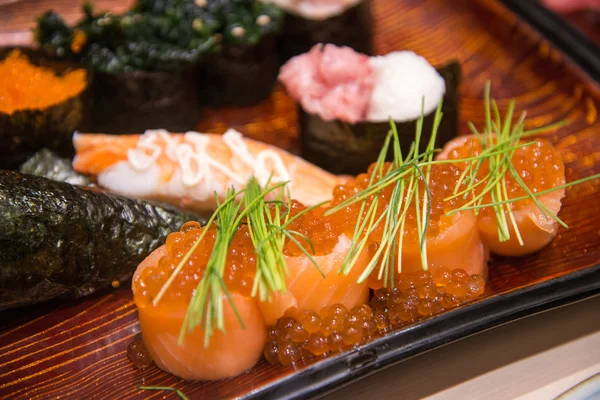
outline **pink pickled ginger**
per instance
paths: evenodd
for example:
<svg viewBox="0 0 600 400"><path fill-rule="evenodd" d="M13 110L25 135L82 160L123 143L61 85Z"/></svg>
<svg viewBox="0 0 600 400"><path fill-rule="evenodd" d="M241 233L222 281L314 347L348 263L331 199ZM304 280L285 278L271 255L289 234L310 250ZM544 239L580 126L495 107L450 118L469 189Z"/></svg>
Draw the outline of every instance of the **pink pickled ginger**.
<svg viewBox="0 0 600 400"><path fill-rule="evenodd" d="M278 79L284 86L289 95L301 103L304 110L309 113L315 114L328 121L336 119L351 123L355 123L364 120L369 109L369 105L374 87L374 74L369 62L369 57L359 53L348 47L339 47L329 44L317 44L307 53L292 58L281 68Z"/></svg>

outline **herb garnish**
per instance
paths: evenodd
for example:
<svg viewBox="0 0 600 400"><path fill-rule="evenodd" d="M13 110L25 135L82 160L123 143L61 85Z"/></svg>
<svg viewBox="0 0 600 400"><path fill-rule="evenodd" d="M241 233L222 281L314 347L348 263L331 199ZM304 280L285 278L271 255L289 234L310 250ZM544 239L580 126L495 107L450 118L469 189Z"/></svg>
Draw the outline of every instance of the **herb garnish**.
<svg viewBox="0 0 600 400"><path fill-rule="evenodd" d="M189 400L189 399L181 390L174 388L170 387L154 386L139 386L136 388L140 390L161 391L169 391L174 392L183 400Z"/></svg>
<svg viewBox="0 0 600 400"><path fill-rule="evenodd" d="M380 224L384 222L382 237L377 251L357 281L362 283L379 266L378 278L385 286L394 284L390 268L396 258L398 274L402 271L402 250L405 221L409 207L414 203L418 238L420 244L421 262L423 270L428 269L426 241L426 235L431 209L431 201L429 189L430 167L436 164L467 164L455 186L454 195L444 201L461 196L467 201L462 207L446 212L447 216L466 210L479 210L483 208L493 208L497 220L500 241L510 240L510 223L521 245L523 244L510 204L525 199L531 199L547 218L552 218L564 227L568 226L537 198L542 195L600 177L598 174L539 192L533 193L522 180L512 164L512 157L516 150L535 144L535 140L523 143L521 139L566 125L565 121L530 130L525 130L525 113L513 124L515 102L511 99L503 122L496 102L490 99L490 82L486 83L484 94L486 128L482 134L469 122L469 127L483 148L480 153L463 159L443 160L433 160L435 139L441 117L441 102L436 111L430 140L424 152L418 153L422 132L423 112L416 126L415 140L406 159L402 159L399 139L394 121L390 121L391 128L371 174L368 187L327 211L326 216L357 203L361 204L351 246L339 273L348 274L365 248L368 238ZM521 186L528 196L509 199L507 187L507 173ZM383 190L394 185L387 206L378 216L379 199ZM385 161L391 141L393 155L391 165L384 171ZM489 173L482 178L477 175L484 162L489 164ZM490 194L491 203L483 204L485 194ZM372 203L367 207L368 199Z"/></svg>
<svg viewBox="0 0 600 400"><path fill-rule="evenodd" d="M316 261L294 235L307 242L314 254L314 249L311 240L300 233L287 229L290 223L305 213L324 204L322 203L307 208L290 218L291 198L285 189L288 181L269 187L270 179L265 185L266 189L262 188L253 176L248 182L245 189L236 192L233 188L229 189L222 204L216 195L217 208L203 229L202 233L186 253L154 299L153 306L157 305L202 241L212 225L216 227L215 243L205 269L205 273L194 292L186 313L177 343L182 344L186 333L191 333L200 325L204 327L205 345L207 348L215 327L225 332L223 294L227 298L241 326L245 327L223 279L229 247L241 224L246 223L255 249L256 259L256 273L251 296L258 296L261 301L268 301L273 293L285 293L286 287L287 266L282 252L286 237L293 242L312 262L322 274ZM268 201L267 197L272 193L276 193L274 201ZM240 201L236 200L240 195L244 195Z"/></svg>

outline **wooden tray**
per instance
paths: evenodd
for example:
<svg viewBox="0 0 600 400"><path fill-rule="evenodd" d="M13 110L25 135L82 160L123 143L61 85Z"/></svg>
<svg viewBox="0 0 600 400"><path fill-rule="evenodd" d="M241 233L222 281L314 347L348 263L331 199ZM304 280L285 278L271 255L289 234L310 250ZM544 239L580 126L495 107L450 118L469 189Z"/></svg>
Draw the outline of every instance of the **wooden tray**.
<svg viewBox="0 0 600 400"><path fill-rule="evenodd" d="M140 384L178 387L191 398L285 398L314 396L418 353L516 318L600 292L600 209L597 205L600 182L593 181L568 189L560 216L571 228L561 230L554 242L536 255L515 259L495 258L490 266L490 279L486 295L476 302L397 330L351 351L323 359L312 359L292 367L270 366L263 360L249 372L233 379L213 382L186 382L164 373L155 367L142 371L136 370L125 356L126 346L140 330L130 290L126 288L79 302L55 302L0 314L0 398L148 398L177 397L166 392L143 392L136 389ZM536 127L567 118L573 123L547 136L563 154L569 181L600 172L600 122L598 118L600 90L590 75L597 73L592 66L572 62L581 55L575 51L561 52L502 5L494 0L463 0L450 2L441 0L373 0L376 24L375 43L379 54L401 49L411 49L425 56L434 66L456 58L462 63L465 77L462 89L461 118L463 129L468 120L482 127L482 90L486 80L492 79L492 92L503 110L514 96L519 110L528 110L528 128ZM295 148L297 137L295 106L279 89L261 105L242 109L208 110L198 129L222 132L230 125L249 135L291 149Z"/></svg>

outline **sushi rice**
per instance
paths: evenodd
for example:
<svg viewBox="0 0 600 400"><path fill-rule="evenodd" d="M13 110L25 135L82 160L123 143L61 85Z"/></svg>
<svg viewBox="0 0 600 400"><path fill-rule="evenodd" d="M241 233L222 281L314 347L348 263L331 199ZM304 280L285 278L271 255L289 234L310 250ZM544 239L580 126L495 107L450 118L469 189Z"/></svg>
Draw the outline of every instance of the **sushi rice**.
<svg viewBox="0 0 600 400"><path fill-rule="evenodd" d="M445 80L425 58L410 51L396 51L383 56L370 57L369 61L375 77L375 83L366 120L373 122L383 122L388 121L390 117L397 122L402 122L416 120L421 116L422 99L424 98L424 116L433 112L444 95L446 90Z"/></svg>
<svg viewBox="0 0 600 400"><path fill-rule="evenodd" d="M320 21L340 15L350 8L351 8L363 1L369 1L367 0L327 0L323 1L307 0L271 0L269 1L289 13L309 20Z"/></svg>

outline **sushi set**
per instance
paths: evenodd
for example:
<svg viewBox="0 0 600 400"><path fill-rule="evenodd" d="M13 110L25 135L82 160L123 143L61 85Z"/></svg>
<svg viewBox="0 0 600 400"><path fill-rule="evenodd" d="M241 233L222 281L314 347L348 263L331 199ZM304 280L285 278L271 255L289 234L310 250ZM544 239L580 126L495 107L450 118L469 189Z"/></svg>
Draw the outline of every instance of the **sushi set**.
<svg viewBox="0 0 600 400"><path fill-rule="evenodd" d="M600 89L588 64L576 64L578 48L558 50L539 33L497 1L311 0L136 0L121 14L85 4L78 21L41 8L31 20L34 47L6 47L0 50L0 217L0 398L311 398L419 353L522 316L600 293L600 210L596 206L600 185Z"/></svg>

